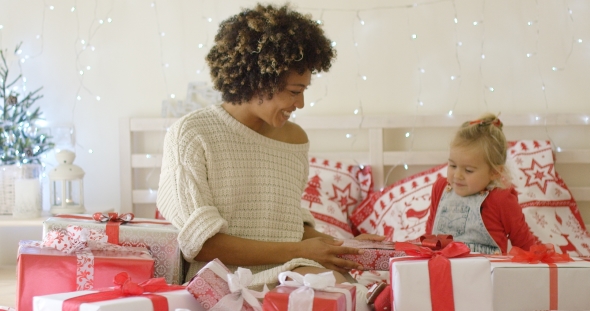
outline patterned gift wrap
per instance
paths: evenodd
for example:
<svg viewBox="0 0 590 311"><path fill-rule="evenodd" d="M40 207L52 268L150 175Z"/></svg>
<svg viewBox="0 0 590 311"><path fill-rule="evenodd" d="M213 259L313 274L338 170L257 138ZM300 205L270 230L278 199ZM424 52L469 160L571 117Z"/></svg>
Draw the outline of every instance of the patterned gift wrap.
<svg viewBox="0 0 590 311"><path fill-rule="evenodd" d="M389 268L389 258L406 256L405 251L399 251L395 249L395 243L391 242L380 242L361 240L351 240L344 240L343 246L363 249L364 253L360 255L351 255L353 254L340 255L339 257L359 263L363 268L363 270L376 270L387 271Z"/></svg>
<svg viewBox="0 0 590 311"><path fill-rule="evenodd" d="M278 277L279 285L265 295L262 310L265 311L287 311L312 310L335 311L356 311L356 286L349 284L336 284L336 280L332 272L327 272L316 274L308 274L304 275L291 271L280 272Z"/></svg>
<svg viewBox="0 0 590 311"><path fill-rule="evenodd" d="M154 277L161 277L165 278L167 283L172 284L182 284L184 281L183 264L183 260L180 248L177 241L178 230L173 225L166 221L151 219L143 219L139 218L123 224L112 225L111 222L100 222L93 219L93 215L60 215L46 219L43 224L43 237L53 230L65 229L70 223L81 227L96 230L100 232L105 232L109 237L109 242L113 243L111 240L113 232L118 232L117 240L118 238L118 244L123 246L146 247L150 250L155 261L154 273Z"/></svg>
<svg viewBox="0 0 590 311"><path fill-rule="evenodd" d="M32 311L32 301L35 296L107 287L111 286L115 275L125 270L134 281L141 282L149 279L153 275L154 261L145 248L133 247L118 247L126 251L116 251L111 249L101 250L82 250L70 253L51 247L44 246L44 241L21 241L18 253L17 278L17 310L22 311Z"/></svg>
<svg viewBox="0 0 590 311"><path fill-rule="evenodd" d="M262 307L260 301L269 290L266 286L259 292L247 288L252 280L252 274L250 270L242 268L238 268L237 272L231 273L221 261L214 259L197 272L197 273L188 284L187 289L202 306L206 310L224 310L247 311L261 310Z"/></svg>

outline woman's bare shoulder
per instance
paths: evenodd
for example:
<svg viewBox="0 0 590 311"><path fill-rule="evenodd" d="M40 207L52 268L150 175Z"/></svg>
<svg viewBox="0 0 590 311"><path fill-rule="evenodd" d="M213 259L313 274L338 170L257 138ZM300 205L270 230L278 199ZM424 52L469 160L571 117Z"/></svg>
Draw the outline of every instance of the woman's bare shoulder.
<svg viewBox="0 0 590 311"><path fill-rule="evenodd" d="M293 144L303 144L309 142L308 137L305 131L297 124L289 121L283 126L283 130L282 141Z"/></svg>

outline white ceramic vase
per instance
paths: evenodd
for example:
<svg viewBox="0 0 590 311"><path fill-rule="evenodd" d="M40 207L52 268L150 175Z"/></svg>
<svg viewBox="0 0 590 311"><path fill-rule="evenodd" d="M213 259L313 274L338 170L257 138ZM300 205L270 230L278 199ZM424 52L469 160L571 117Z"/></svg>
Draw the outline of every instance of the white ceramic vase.
<svg viewBox="0 0 590 311"><path fill-rule="evenodd" d="M19 165L0 165L0 214L11 215L15 218L33 218L40 217L42 209L42 190L41 175L43 168L40 164L23 164Z"/></svg>

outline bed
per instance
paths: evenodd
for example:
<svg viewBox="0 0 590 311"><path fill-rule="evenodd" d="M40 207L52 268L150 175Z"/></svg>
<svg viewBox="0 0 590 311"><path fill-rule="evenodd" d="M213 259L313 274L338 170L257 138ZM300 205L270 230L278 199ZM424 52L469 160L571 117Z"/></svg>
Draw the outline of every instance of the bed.
<svg viewBox="0 0 590 311"><path fill-rule="evenodd" d="M316 221L316 229L340 238L349 238L362 232L384 235L394 241L412 240L424 233L431 185L438 176L446 174L445 164L448 156L448 144L455 130L463 121L472 119L477 116L432 115L428 116L299 116L292 120L306 130L310 139L310 169L308 185L302 196L302 206L309 207ZM529 185L531 190L522 190L519 196L525 217L534 234L545 243L553 243L563 252L576 256L590 256L590 237L584 223L590 221L590 169L590 119L584 115L549 114L545 115L501 115L505 134L511 142L509 162L520 167L511 168L517 175L514 182ZM167 128L177 119L171 118L126 118L120 120L121 204L119 213L133 212L138 217L154 217L163 139ZM386 271L352 271L352 276L367 286L388 280ZM541 183L529 178L543 169L550 177Z"/></svg>
<svg viewBox="0 0 590 311"><path fill-rule="evenodd" d="M365 208L364 215L353 215L354 211L371 192L374 205L378 200L378 193L384 194L393 187L399 187L405 193L408 186L403 185L446 162L449 142L455 130L465 120L473 119L474 116L433 115L429 116L299 116L293 120L306 130L310 139L310 161L320 159L322 163L310 163L310 179L315 172L322 173L329 165L354 166L356 170L347 172L350 178L371 178L370 189L358 184L358 196L348 204L344 216L353 229L348 231L354 234L359 233L351 222L360 223L367 220L372 208ZM519 142L527 150L524 142L528 142L532 152L542 143L545 150L549 149L551 161L543 166L553 168L554 181L562 184L561 188L552 191L569 193L571 201L551 202L552 205L568 205L579 223L579 228L572 229L576 235L586 235L584 222L590 222L590 177L590 131L590 119L585 115L548 114L544 115L501 115L507 139L515 144ZM154 217L163 139L167 128L177 119L171 118L126 118L120 120L121 202L119 213L133 212L137 217ZM387 216L379 214L371 220L376 233L383 234L391 224L382 224L379 229L375 224ZM412 216L421 220L411 225L419 233L423 217ZM543 193L533 193L528 196L544 196L548 189L543 189ZM423 206L412 207L412 213L419 213ZM543 169L537 162L529 170ZM402 227L409 225L402 219L397 225ZM363 173L365 167L371 168L370 174ZM363 233L372 228L365 224ZM332 171L338 174L338 168L333 166ZM332 179L332 176L323 175L323 179ZM310 208L319 206L310 201ZM520 173L528 173L522 169L515 169ZM338 220L326 220L338 225ZM534 202L526 206L535 206Z"/></svg>
<svg viewBox="0 0 590 311"><path fill-rule="evenodd" d="M447 158L448 142L455 129L464 121L475 116L459 116L438 115L434 116L299 116L293 120L306 130L311 141L310 156L370 166L372 170L374 189L379 190L405 178L445 162ZM555 152L555 168L568 186L586 222L590 222L590 177L590 126L589 116L584 115L540 114L536 115L501 115L506 135L510 141L527 140L551 141ZM163 138L167 127L177 119L171 118L125 118L120 120L121 205L118 212L133 212L141 216L154 216Z"/></svg>

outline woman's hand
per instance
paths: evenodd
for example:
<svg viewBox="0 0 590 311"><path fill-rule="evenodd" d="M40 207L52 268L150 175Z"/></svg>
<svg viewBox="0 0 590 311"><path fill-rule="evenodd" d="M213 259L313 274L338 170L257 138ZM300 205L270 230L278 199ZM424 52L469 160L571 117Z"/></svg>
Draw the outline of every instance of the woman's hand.
<svg viewBox="0 0 590 311"><path fill-rule="evenodd" d="M316 237L303 240L299 244L299 253L301 258L305 258L316 261L326 268L345 274L351 269L362 269L362 266L355 262L338 257L340 255L349 254L358 255L362 254L365 250L349 247L345 247L341 246L344 241L328 237Z"/></svg>

